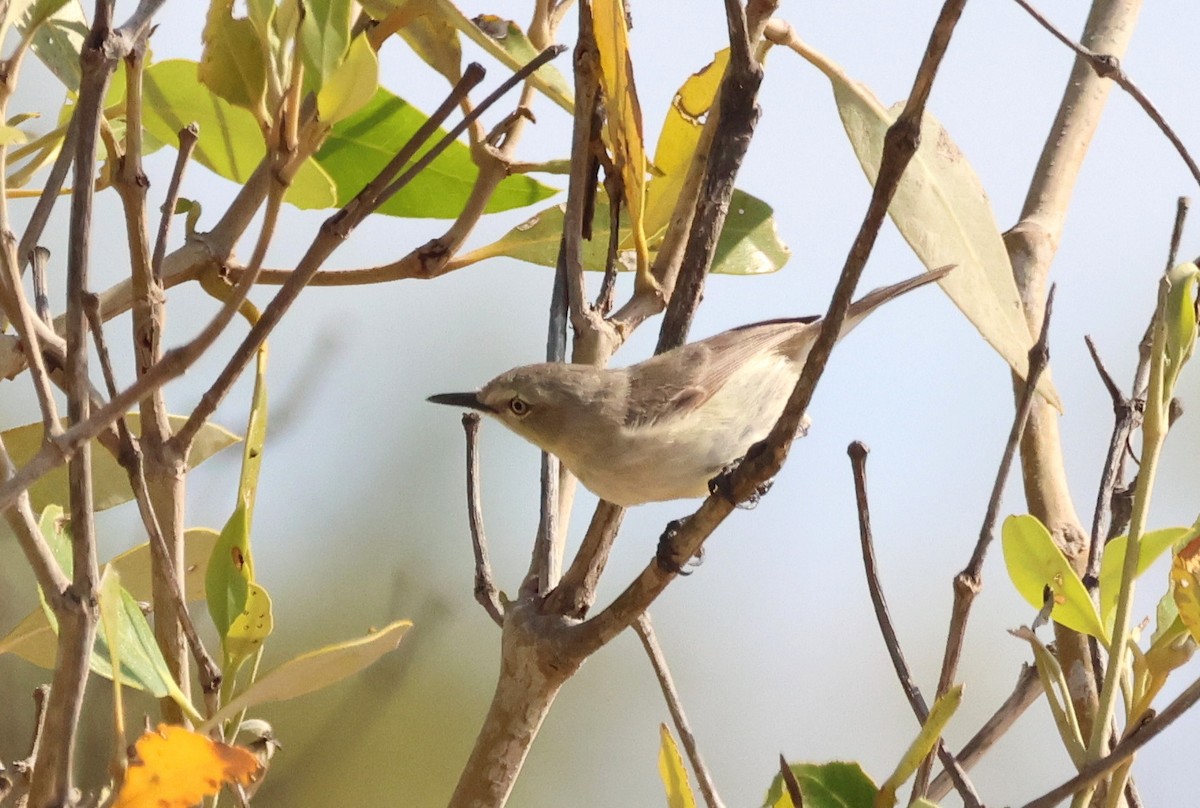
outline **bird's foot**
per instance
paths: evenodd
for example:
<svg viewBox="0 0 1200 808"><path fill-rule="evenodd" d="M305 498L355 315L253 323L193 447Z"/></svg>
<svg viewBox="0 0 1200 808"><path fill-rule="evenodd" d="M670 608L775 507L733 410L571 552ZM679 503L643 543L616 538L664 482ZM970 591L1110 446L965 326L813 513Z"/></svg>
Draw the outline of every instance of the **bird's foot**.
<svg viewBox="0 0 1200 808"><path fill-rule="evenodd" d="M676 558L677 553L674 545L674 541L679 531L686 521L687 517L669 522L659 540L656 552L656 562L660 569L668 573L686 576L691 574L689 567L696 567L702 562L703 554L703 549L693 558L681 564Z"/></svg>

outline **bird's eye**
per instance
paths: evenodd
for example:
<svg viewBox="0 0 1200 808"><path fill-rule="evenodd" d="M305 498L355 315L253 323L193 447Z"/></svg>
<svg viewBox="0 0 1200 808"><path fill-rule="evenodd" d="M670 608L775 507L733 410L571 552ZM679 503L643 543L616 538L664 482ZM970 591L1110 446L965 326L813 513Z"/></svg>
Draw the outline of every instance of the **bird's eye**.
<svg viewBox="0 0 1200 808"><path fill-rule="evenodd" d="M513 397L509 404L509 409L515 416L522 417L526 415L529 412L530 408L529 404L519 397Z"/></svg>

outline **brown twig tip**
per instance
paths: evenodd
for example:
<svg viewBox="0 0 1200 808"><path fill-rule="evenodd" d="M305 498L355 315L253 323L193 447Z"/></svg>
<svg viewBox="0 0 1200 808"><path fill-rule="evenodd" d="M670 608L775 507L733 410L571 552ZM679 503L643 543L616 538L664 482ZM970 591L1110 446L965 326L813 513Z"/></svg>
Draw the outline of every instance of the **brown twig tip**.
<svg viewBox="0 0 1200 808"><path fill-rule="evenodd" d="M781 779L786 790L795 808L803 808L804 804L804 799L797 779L794 772L781 753L779 757Z"/></svg>
<svg viewBox="0 0 1200 808"><path fill-rule="evenodd" d="M1102 361L1091 335L1085 335L1084 340L1099 375L1111 398L1115 409L1127 406L1128 402Z"/></svg>
<svg viewBox="0 0 1200 808"><path fill-rule="evenodd" d="M847 448L847 452L852 461L859 463L863 462L869 453L870 449L866 444L859 440L855 440L850 443Z"/></svg>

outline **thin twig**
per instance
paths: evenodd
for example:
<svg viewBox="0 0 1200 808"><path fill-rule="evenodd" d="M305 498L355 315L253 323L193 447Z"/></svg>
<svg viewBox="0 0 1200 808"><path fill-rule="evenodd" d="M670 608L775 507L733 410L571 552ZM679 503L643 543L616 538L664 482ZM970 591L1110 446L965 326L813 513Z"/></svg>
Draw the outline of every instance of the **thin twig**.
<svg viewBox="0 0 1200 808"><path fill-rule="evenodd" d="M171 223L175 214L175 207L177 202L184 173L193 152L198 142L199 130L198 124L192 123L178 131L178 147L177 156L164 201L160 210L161 216L151 263L153 277L157 286L161 287L163 281L162 270Z"/></svg>
<svg viewBox="0 0 1200 808"><path fill-rule="evenodd" d="M42 350L42 345L37 333L37 327L42 321L35 313L26 298L20 279L15 240L11 232L5 231L0 237L0 246L3 277L0 282L13 310L9 313L22 345L28 364L31 378L37 397L46 437L57 437L63 430Z"/></svg>
<svg viewBox="0 0 1200 808"><path fill-rule="evenodd" d="M1130 436L1137 419L1137 410L1132 399L1126 398L1103 364L1093 340L1090 336L1085 336L1085 342L1098 373L1110 397L1114 413L1114 423L1099 485L1093 517L1088 558L1083 581L1091 592L1098 587L1100 566L1103 548L1111 521L1111 507L1113 496L1124 466L1124 457Z"/></svg>
<svg viewBox="0 0 1200 808"><path fill-rule="evenodd" d="M74 158L79 126L76 115L72 117L68 124L59 153L43 185L43 189L27 223L18 247L18 256L24 259L31 257L31 252L41 238Z"/></svg>
<svg viewBox="0 0 1200 808"><path fill-rule="evenodd" d="M1177 199L1176 212L1170 241L1166 266L1163 272L1169 272L1176 264L1184 226L1191 202L1190 197L1181 196Z"/></svg>
<svg viewBox="0 0 1200 808"><path fill-rule="evenodd" d="M1039 395L1036 391L1037 384L1049 363L1049 326L1051 319L1055 289L1052 285L1047 296L1039 338L1029 351L1029 368L1007 441L998 468L976 544L968 564L954 579L954 599L946 646L937 691L939 697L949 689L955 679L965 640L967 622L975 598L982 588L982 568L988 548L994 539L1001 498L1035 398ZM928 756L917 774L917 783L923 786L919 794L924 794L927 788L933 760Z"/></svg>
<svg viewBox="0 0 1200 808"><path fill-rule="evenodd" d="M969 771L1042 693L1043 687L1035 666L1024 664L1012 693L956 755L959 764ZM943 770L931 783L928 792L929 798L935 801L941 800L953 787L949 772Z"/></svg>
<svg viewBox="0 0 1200 808"><path fill-rule="evenodd" d="M792 802L793 808L804 808L804 800L801 788L793 770L781 753L779 758L781 779L785 790Z"/></svg>
<svg viewBox="0 0 1200 808"><path fill-rule="evenodd" d="M33 513L28 492L22 492L13 505L4 509L4 517L15 536L33 572L36 581L48 598L53 600L61 597L71 583L40 531L37 516ZM14 472L14 466L1 437L0 439L0 480L8 480Z"/></svg>
<svg viewBox="0 0 1200 808"><path fill-rule="evenodd" d="M856 440L847 447L851 462L860 532L860 541L868 587L875 614L897 677L919 723L923 726L930 716L928 706L914 680L905 658L895 629L881 584L874 550L866 485L866 459L869 451L866 444ZM964 802L968 808L982 808L979 796L968 779L965 771L948 749L943 741L939 740L936 751ZM914 799L921 795L914 793Z"/></svg>
<svg viewBox="0 0 1200 808"><path fill-rule="evenodd" d="M34 301L35 311L39 319L46 325L52 327L53 319L50 304L47 271L47 266L50 255L49 249L39 246L33 249L29 257L32 268L32 276L34 291Z"/></svg>
<svg viewBox="0 0 1200 808"><path fill-rule="evenodd" d="M736 177L749 147L761 112L757 104L757 97L764 71L753 55L744 12L737 0L726 0L726 15L730 45L730 62L719 89L720 118L702 187L688 237L675 287L668 302L656 348L656 354L684 344L693 317L703 295L704 283L714 258L716 243L726 219Z"/></svg>
<svg viewBox="0 0 1200 808"><path fill-rule="evenodd" d="M115 422L121 449L116 459L127 472L143 524L146 528L150 544L157 546L157 552L165 558L169 556L166 540L152 503L144 471L143 455L128 426L127 419L123 415ZM186 639L198 667L198 676L211 713L217 708L213 699L219 690L222 679L221 670L207 650L196 629L186 604L186 594L173 565L165 565L163 577ZM86 313L107 388L110 396L115 396L117 389L109 352L104 338L99 298L92 293L85 299Z"/></svg>
<svg viewBox="0 0 1200 808"><path fill-rule="evenodd" d="M657 639L648 612L642 612L633 624L633 628L649 658L673 722L695 774L701 792L708 808L723 808L723 803L717 793L709 771L704 763L689 725L667 663Z"/></svg>
<svg viewBox="0 0 1200 808"><path fill-rule="evenodd" d="M1098 54L1069 38L1025 0L1014 0L1044 28L1079 57L1088 63L1097 76L1110 79L1128 93L1158 127L1175 148L1195 180L1200 184L1200 169L1177 134L1149 99L1121 68L1119 58L1110 54Z"/></svg>
<svg viewBox="0 0 1200 808"><path fill-rule="evenodd" d="M498 626L503 626L504 608L500 600L491 567L483 521L480 491L480 477L478 455L478 440L480 417L477 413L467 413L461 418L466 437L467 489L468 517L475 562L474 594L476 599Z"/></svg>
<svg viewBox="0 0 1200 808"><path fill-rule="evenodd" d="M28 802L37 806L69 803L73 786L73 755L97 620L96 592L98 576L93 500L91 445L85 441L76 448L68 466L69 500L72 534L73 582L55 609L59 623L56 664L46 712L46 738L38 753ZM120 32L112 27L112 0L97 0L91 29L83 44L80 59L82 78L74 114L79 120L70 211L66 287L66 361L64 372L68 419L76 425L89 421L91 398L88 368L87 329L83 303L88 283L96 156L103 99L120 53ZM19 471L7 484L21 477ZM57 443L52 437L47 446Z"/></svg>

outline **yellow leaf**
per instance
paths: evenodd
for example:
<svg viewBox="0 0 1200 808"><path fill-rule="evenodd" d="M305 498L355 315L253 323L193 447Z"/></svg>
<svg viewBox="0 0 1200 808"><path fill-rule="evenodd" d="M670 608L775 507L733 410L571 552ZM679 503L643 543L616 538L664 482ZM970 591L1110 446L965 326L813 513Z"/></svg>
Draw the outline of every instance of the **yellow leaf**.
<svg viewBox="0 0 1200 808"><path fill-rule="evenodd" d="M660 723L661 742L658 763L659 770L667 795L668 808L695 808L696 802L690 787L687 772L676 744L668 728Z"/></svg>
<svg viewBox="0 0 1200 808"><path fill-rule="evenodd" d="M243 610L233 621L225 638L224 647L227 660L225 668L227 677L239 669L242 663L256 653L273 630L272 602L266 590L254 583L248 583L246 600Z"/></svg>
<svg viewBox="0 0 1200 808"><path fill-rule="evenodd" d="M653 289L658 287L649 270L649 252L645 228L646 181L646 159L642 125L642 116L635 86L629 47L627 21L622 0L594 0L592 8L595 37L600 56L601 82L605 96L607 111L606 129L614 160L622 181L637 260L637 285L639 289Z"/></svg>
<svg viewBox="0 0 1200 808"><path fill-rule="evenodd" d="M374 97L378 84L378 59L365 31L353 40L344 59L322 86L317 95L317 104L320 117L325 124L330 125L350 117Z"/></svg>
<svg viewBox="0 0 1200 808"><path fill-rule="evenodd" d="M159 725L156 731L147 732L137 742L114 808L190 808L206 797L215 795L224 783L248 784L260 768L257 759L246 749L213 741L207 737L177 726Z"/></svg>
<svg viewBox="0 0 1200 808"><path fill-rule="evenodd" d="M688 78L676 93L667 111L655 150L654 165L656 172L647 186L644 227L651 241L668 225L684 183L704 126L704 120L712 105L729 61L729 48L716 52L712 62Z"/></svg>

